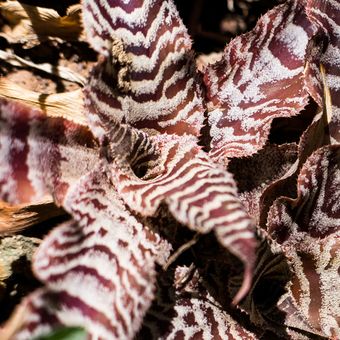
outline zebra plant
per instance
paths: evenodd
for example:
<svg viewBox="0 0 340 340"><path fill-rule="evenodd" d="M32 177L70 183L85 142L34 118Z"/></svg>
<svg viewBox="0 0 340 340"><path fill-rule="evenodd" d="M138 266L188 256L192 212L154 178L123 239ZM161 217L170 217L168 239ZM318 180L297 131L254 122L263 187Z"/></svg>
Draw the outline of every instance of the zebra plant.
<svg viewBox="0 0 340 340"><path fill-rule="evenodd" d="M220 60L197 71L191 41L172 0L83 0L83 22L89 43L99 54L99 60L91 72L84 90L84 113L87 125L70 116L50 117L42 111L5 99L0 99L0 198L12 204L34 202L47 194L52 194L56 203L70 213L71 219L51 231L43 241L33 259L33 271L44 286L26 297L3 330L3 338L32 339L62 327L82 326L91 339L167 338L172 339L235 339L340 337L339 310L340 144L339 126L340 108L339 78L340 38L340 2L321 0L288 0L262 16L253 30L232 40L226 47ZM273 145L267 142L273 118L298 116L312 98L320 106L319 112L296 144ZM168 258L176 246L183 244L187 234L184 225L197 235L204 234L186 256Z"/></svg>

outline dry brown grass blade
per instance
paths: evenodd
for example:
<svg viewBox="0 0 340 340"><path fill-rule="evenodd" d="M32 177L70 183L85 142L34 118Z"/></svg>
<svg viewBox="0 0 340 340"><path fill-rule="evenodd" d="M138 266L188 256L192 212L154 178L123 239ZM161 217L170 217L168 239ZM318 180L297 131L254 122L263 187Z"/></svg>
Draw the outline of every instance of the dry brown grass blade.
<svg viewBox="0 0 340 340"><path fill-rule="evenodd" d="M14 54L4 51L0 50L0 58L6 62L14 66L24 67L27 66L31 68L39 70L58 77L65 80L72 82L77 83L83 86L85 84L86 80L84 77L77 73L66 67L52 65L48 63L38 64L32 62L24 59Z"/></svg>
<svg viewBox="0 0 340 340"><path fill-rule="evenodd" d="M65 214L63 210L55 206L51 197L47 197L43 200L32 204L28 204L10 205L0 200L0 235L14 233L29 227L36 224L43 222L51 218Z"/></svg>
<svg viewBox="0 0 340 340"><path fill-rule="evenodd" d="M19 23L25 26L27 35L34 33L40 37L58 37L67 40L79 40L83 33L83 29L81 19L81 6L80 4L72 6L69 8L66 15L62 17L53 9L44 8L22 4L17 1L7 1L0 4L0 10L2 14L10 24L15 25Z"/></svg>
<svg viewBox="0 0 340 340"><path fill-rule="evenodd" d="M324 101L324 106L323 108L325 116L326 114L326 119L328 124L331 122L332 118L332 103L330 91L329 87L327 84L326 74L324 66L321 63L320 65L320 69L322 80L323 85Z"/></svg>
<svg viewBox="0 0 340 340"><path fill-rule="evenodd" d="M32 107L42 110L48 117L62 117L75 122L81 125L87 126L87 120L83 113L83 95L81 90L72 91L63 93L49 94L43 94L28 90L6 80L0 78L0 97L20 101Z"/></svg>

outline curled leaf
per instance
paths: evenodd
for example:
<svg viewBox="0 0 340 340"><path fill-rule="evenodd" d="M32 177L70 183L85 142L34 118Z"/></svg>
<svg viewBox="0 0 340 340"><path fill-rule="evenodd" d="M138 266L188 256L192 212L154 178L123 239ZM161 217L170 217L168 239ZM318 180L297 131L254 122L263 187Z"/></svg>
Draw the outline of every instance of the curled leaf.
<svg viewBox="0 0 340 340"><path fill-rule="evenodd" d="M77 73L66 67L61 66L57 65L52 65L48 63L38 64L32 62L18 56L14 54L4 51L0 50L0 58L6 62L14 66L24 67L27 66L31 68L51 74L60 78L68 81L77 83L84 86L85 81L84 77Z"/></svg>
<svg viewBox="0 0 340 340"><path fill-rule="evenodd" d="M138 128L151 129L168 133L198 135L204 119L203 115L204 111L202 100L201 82L196 75L194 59L191 50L191 41L174 5L171 0L161 1L131 1L127 4L123 1L108 1L100 2L85 0L83 4L85 29L89 40L95 49L103 56L101 61L93 71L88 84L85 88L90 124L97 137L103 136L113 120L128 123Z"/></svg>
<svg viewBox="0 0 340 340"><path fill-rule="evenodd" d="M61 17L56 11L52 9L39 7L23 4L18 1L7 1L0 4L0 9L1 13L8 21L14 25L19 24L24 27L24 31L20 31L21 37L13 33L11 39L14 42L18 42L18 40L22 40L25 35L28 36L34 34L38 35L39 38L46 38L50 36L57 37L67 40L77 40L81 35L83 30L81 20L81 5L76 5L69 7L66 16Z"/></svg>
<svg viewBox="0 0 340 340"><path fill-rule="evenodd" d="M159 237L146 229L131 216L99 168L83 177L71 188L65 198L64 207L75 219L58 227L47 236L35 256L33 266L36 275L46 286L27 297L23 303L27 311L15 332L14 339L24 339L37 337L48 333L53 329L63 326L83 326L90 338L121 339L130 339L140 326L143 316L153 299L155 274L154 264L160 254L169 253L169 248Z"/></svg>
<svg viewBox="0 0 340 340"><path fill-rule="evenodd" d="M241 299L247 291L251 280L256 242L254 236L254 226L252 221L248 216L237 196L237 190L232 176L226 171L213 164L207 155L197 146L193 138L188 137L184 140L171 136L157 136L150 141L154 142L159 153L159 157L152 161L157 165L149 168L144 177L138 178L129 167L127 161L116 160L112 165L111 171L112 180L121 196L130 208L145 216L150 216L154 215L162 202L166 203L170 211L176 219L190 228L201 233L206 233L214 231L220 243L243 261L245 268L244 280L243 285L235 299L235 303ZM119 139L117 145L124 140L122 134L118 134Z"/></svg>
<svg viewBox="0 0 340 340"><path fill-rule="evenodd" d="M40 110L32 108L17 102L0 99L0 198L9 203L14 204L34 202L49 193L53 194L55 201L60 202L72 182L90 170L98 158L95 142L91 133L83 126L62 118L50 118Z"/></svg>
<svg viewBox="0 0 340 340"><path fill-rule="evenodd" d="M213 65L208 67L205 73L205 83L207 87L209 114L210 133L212 138L210 156L216 161L226 163L228 157L243 157L255 153L263 147L267 139L272 120L277 117L288 117L298 114L308 102L308 94L305 88L304 71L308 41L313 35L315 30L305 14L305 1L290 0L283 4L276 7L261 17L256 26L252 31L234 39L226 48L222 60Z"/></svg>
<svg viewBox="0 0 340 340"><path fill-rule="evenodd" d="M335 338L339 336L340 311L338 297L340 293L338 284L340 263L339 252L339 235L340 225L339 192L340 150L338 146L325 146L311 155L301 170L298 180L298 195L296 199L280 198L276 200L270 210L268 217L268 231L273 239L280 244L284 253L291 263L293 275L292 284L288 288L291 294L290 302L305 318L316 334ZM288 313L287 318L287 325L290 321ZM292 328L300 326L292 324ZM281 306L286 306L284 301Z"/></svg>

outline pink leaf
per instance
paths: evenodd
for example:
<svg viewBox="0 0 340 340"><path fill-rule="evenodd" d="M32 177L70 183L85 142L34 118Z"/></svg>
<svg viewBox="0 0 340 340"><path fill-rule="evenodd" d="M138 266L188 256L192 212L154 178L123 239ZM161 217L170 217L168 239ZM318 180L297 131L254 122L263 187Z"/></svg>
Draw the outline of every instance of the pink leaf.
<svg viewBox="0 0 340 340"><path fill-rule="evenodd" d="M25 302L27 313L15 338L22 339L32 338L41 335L58 326L81 326L86 329L91 339L131 339L140 326L143 317L153 298L155 277L154 261L163 262L162 256L169 254L169 246L156 235L144 227L128 212L103 173L103 169L100 166L91 173L82 177L65 198L64 207L75 219L58 227L44 240L35 257L33 267L36 275L46 286L26 298Z"/></svg>
<svg viewBox="0 0 340 340"><path fill-rule="evenodd" d="M154 129L161 132L198 135L204 119L203 115L204 111L202 100L201 81L196 74L194 58L191 49L191 41L174 5L171 0L143 1L134 0L127 2L119 0L110 0L102 1L84 0L83 4L84 22L89 40L95 49L104 56L92 73L85 91L87 97L88 115L92 129L97 137L101 137L105 132L111 121L122 121L138 128Z"/></svg>
<svg viewBox="0 0 340 340"><path fill-rule="evenodd" d="M18 102L0 99L0 198L11 203L24 203L36 201L48 193L53 194L57 203L60 203L71 183L90 170L98 159L98 150L93 137L88 129L75 123L62 118L55 118L47 117L42 111L31 108Z"/></svg>
<svg viewBox="0 0 340 340"><path fill-rule="evenodd" d="M270 210L268 217L268 233L280 244L283 251L291 263L293 273L292 284L289 288L290 294L289 303L300 312L316 334L336 338L340 336L339 330L340 318L339 302L337 298L340 294L339 287L339 257L340 213L339 202L340 198L339 185L340 159L340 149L338 144L337 146L326 146L313 153L308 159L301 171L298 180L298 195L296 199L291 199L284 197L276 200ZM288 314L287 322L289 326L298 327L294 324L289 324L290 319ZM283 307L286 302L282 302Z"/></svg>
<svg viewBox="0 0 340 340"><path fill-rule="evenodd" d="M255 28L250 32L234 39L226 48L222 60L207 68L204 79L207 87L207 92L212 141L210 155L215 161L226 163L228 157L241 157L250 155L261 149L266 142L272 120L277 117L288 117L298 114L307 103L308 97L304 82L304 68L306 57L306 51L309 40L313 35L314 29L305 14L304 9L305 1L291 0L275 8L264 15L258 22Z"/></svg>

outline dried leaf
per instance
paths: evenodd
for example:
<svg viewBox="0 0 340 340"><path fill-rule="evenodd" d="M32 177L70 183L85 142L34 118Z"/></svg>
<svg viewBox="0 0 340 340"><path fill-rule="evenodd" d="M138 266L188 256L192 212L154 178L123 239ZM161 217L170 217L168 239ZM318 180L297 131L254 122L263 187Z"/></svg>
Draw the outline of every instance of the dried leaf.
<svg viewBox="0 0 340 340"><path fill-rule="evenodd" d="M32 204L27 204L11 205L4 202L0 201L0 235L3 234L14 233L57 216L63 215L64 211L56 207L53 201L52 197L47 197L43 200Z"/></svg>
<svg viewBox="0 0 340 340"><path fill-rule="evenodd" d="M70 7L67 12L66 16L62 17L53 9L38 7L23 4L17 1L7 1L0 4L0 9L1 13L8 21L14 25L19 24L24 27L24 32L19 32L24 35L18 36L12 35L12 42L17 42L27 36L38 35L39 39L50 37L58 37L67 40L78 40L83 31L81 19L81 5L75 5Z"/></svg>
<svg viewBox="0 0 340 340"><path fill-rule="evenodd" d="M0 58L6 62L14 66L24 67L27 66L53 75L65 80L83 85L85 84L85 78L79 74L66 67L56 65L52 65L48 63L38 64L26 60L14 54L10 53L0 50Z"/></svg>
<svg viewBox="0 0 340 340"><path fill-rule="evenodd" d="M331 107L332 117L329 128L332 142L340 143L340 90L338 85L340 81L340 69L338 61L340 57L340 40L338 32L340 25L340 0L331 1L319 0L308 0L306 10L309 18L318 27L318 32L317 39L314 43L316 51L312 51L307 71L308 89L320 106L322 106L323 97L325 87L329 89L331 100ZM320 71L320 63L324 71L324 76Z"/></svg>
<svg viewBox="0 0 340 340"><path fill-rule="evenodd" d="M44 94L28 90L17 85L5 79L0 79L0 97L21 102L29 106L29 107L41 110L46 116L53 118L61 117L81 125L87 126L87 120L83 113L83 95L81 90L77 90L69 92L50 94Z"/></svg>

